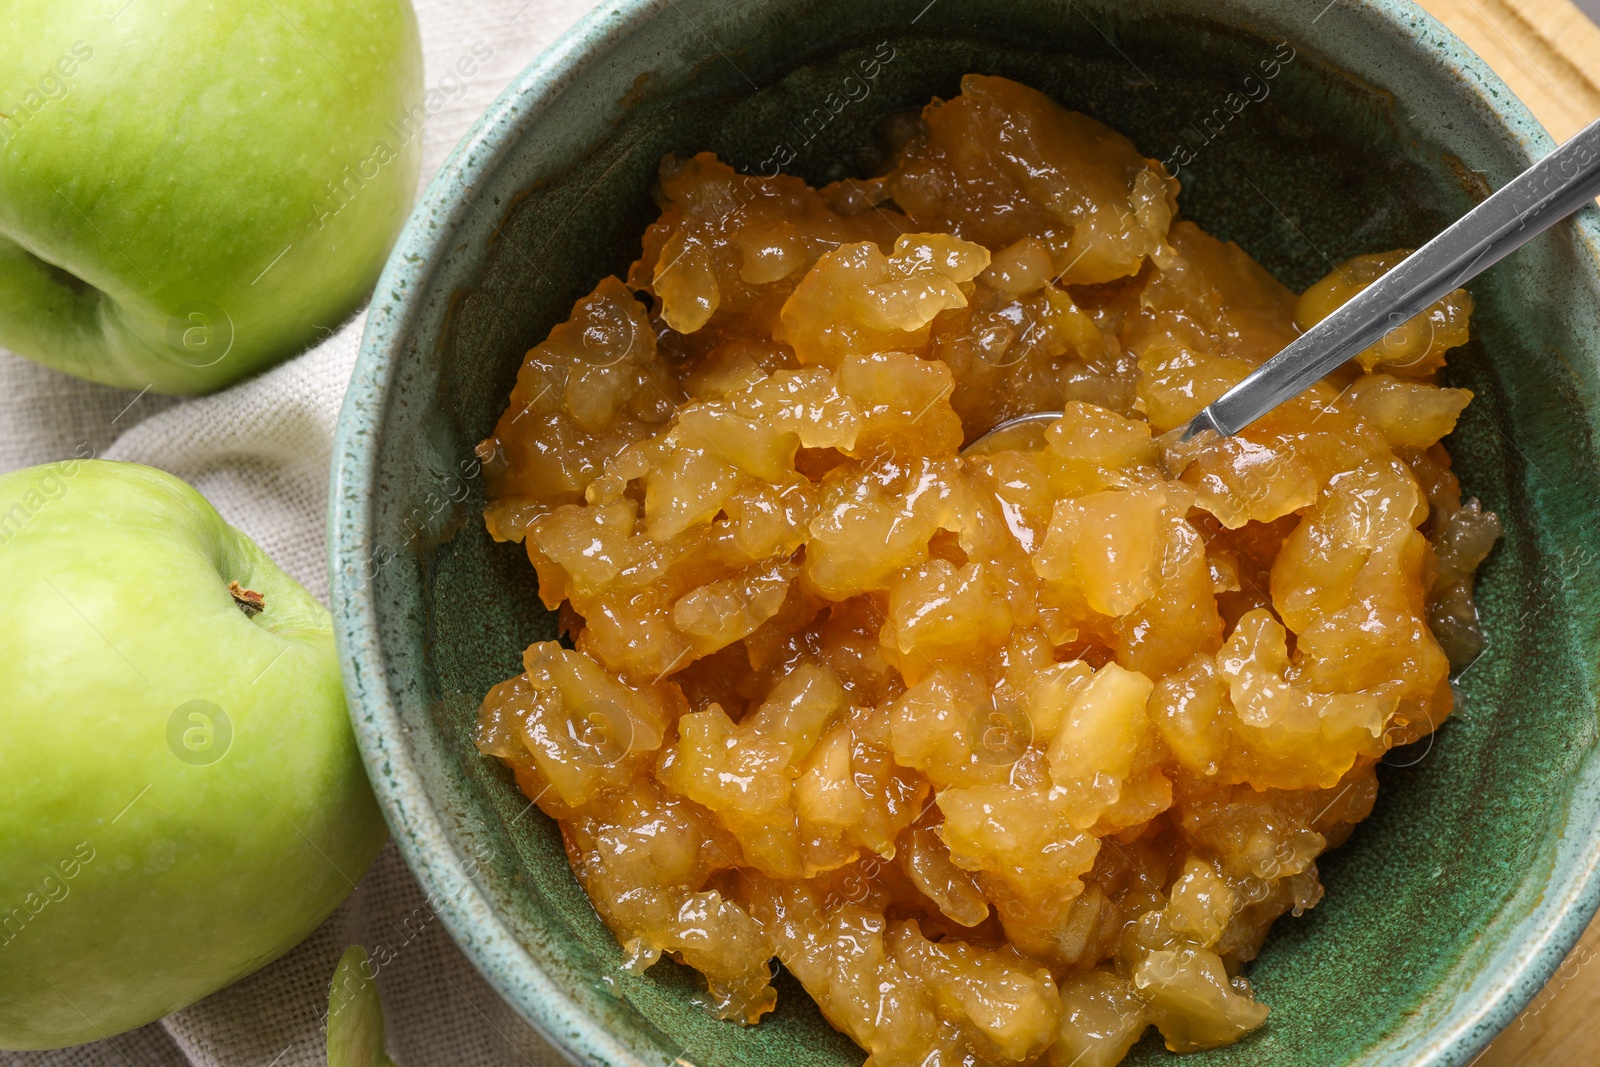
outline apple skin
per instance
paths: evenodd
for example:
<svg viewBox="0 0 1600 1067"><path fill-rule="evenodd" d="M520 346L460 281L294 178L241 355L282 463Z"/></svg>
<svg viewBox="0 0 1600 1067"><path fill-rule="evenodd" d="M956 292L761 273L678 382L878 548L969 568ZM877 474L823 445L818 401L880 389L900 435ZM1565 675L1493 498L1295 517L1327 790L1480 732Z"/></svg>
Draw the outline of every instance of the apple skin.
<svg viewBox="0 0 1600 1067"><path fill-rule="evenodd" d="M381 848L387 832L363 770L347 715L329 613L184 481L137 464L78 459L0 475L0 1049L48 1049L114 1035L176 1010L274 960L304 938L346 897ZM214 713L208 748L204 722L173 713L196 699L223 709L232 738ZM229 593L230 580L264 595L264 612L249 618Z"/></svg>
<svg viewBox="0 0 1600 1067"><path fill-rule="evenodd" d="M410 0L6 0L0 14L0 346L74 375L114 386L188 395L210 392L281 360L338 326L369 293L414 196L421 151L421 50Z"/></svg>

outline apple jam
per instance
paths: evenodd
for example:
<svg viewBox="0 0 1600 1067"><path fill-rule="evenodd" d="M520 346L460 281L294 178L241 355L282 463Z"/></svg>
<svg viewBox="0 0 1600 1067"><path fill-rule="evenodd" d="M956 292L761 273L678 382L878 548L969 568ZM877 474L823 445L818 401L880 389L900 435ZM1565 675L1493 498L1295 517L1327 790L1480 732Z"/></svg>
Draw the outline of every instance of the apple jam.
<svg viewBox="0 0 1600 1067"><path fill-rule="evenodd" d="M1453 707L1448 673L1482 648L1471 578L1499 533L1496 518L1462 496L1441 442L1472 396L1434 381L1447 350L1466 340L1471 299L1458 291L1325 381L1234 437L1178 444L1173 430L1379 274L1399 253L1353 259L1297 298L1243 252L1177 217L1178 183L1116 132L1009 80L969 75L961 94L904 123L886 174L813 189L797 178L743 176L707 154L662 163L659 216L626 280L606 278L526 358L485 456L492 536L522 542L568 639L529 646L521 673L485 697L479 743L561 827L573 869L637 972L668 954L703 973L716 1016L752 1024L775 1005L770 960L778 959L877 1066L1033 1063L1109 1067L1153 1024L1176 1052L1228 1044L1268 1018L1243 972L1278 916L1315 906L1322 894L1315 862L1372 810L1379 757L1436 729ZM961 453L999 420L1040 409L1065 413L1025 447Z"/></svg>

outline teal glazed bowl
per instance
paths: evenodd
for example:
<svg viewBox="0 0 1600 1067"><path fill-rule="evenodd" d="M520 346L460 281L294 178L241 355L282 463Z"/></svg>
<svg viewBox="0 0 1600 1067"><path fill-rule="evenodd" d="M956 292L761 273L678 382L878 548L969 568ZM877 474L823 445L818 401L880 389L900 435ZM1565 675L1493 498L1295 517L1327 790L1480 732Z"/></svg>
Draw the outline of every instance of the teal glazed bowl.
<svg viewBox="0 0 1600 1067"><path fill-rule="evenodd" d="M492 543L479 518L484 491L473 449L501 413L522 356L606 274L624 272L656 211L649 192L662 154L710 149L746 172L783 168L817 183L856 172L873 130L887 114L955 93L964 72L1007 75L1103 120L1180 173L1183 211L1211 233L1235 240L1294 289L1304 288L1346 255L1418 244L1552 147L1550 138L1497 78L1440 25L1406 0L744 0L620 0L591 14L518 78L459 146L416 209L381 279L339 428L331 503L332 594L355 730L395 838L449 931L502 995L576 1061L607 1064L840 1065L863 1059L789 978L780 979L779 1009L756 1029L715 1021L697 1006L698 976L666 960L640 978L619 971L622 955L569 871L558 831L473 744L477 706L489 687L519 672L522 649L555 633L520 545ZM1321 864L1328 896L1312 913L1280 921L1249 977L1273 1013L1265 1027L1234 1046L1187 1057L1187 1066L1465 1065L1536 994L1588 923L1600 892L1600 762L1596 756L1596 656L1600 611L1600 218L1592 207L1474 282L1476 341L1452 360L1452 377L1478 395L1450 443L1464 486L1502 517L1507 533L1480 575L1489 651L1459 679L1462 709L1432 740L1389 756L1376 813ZM835 106L846 77L876 57L870 92ZM1128 1064L1172 1063L1152 1031Z"/></svg>

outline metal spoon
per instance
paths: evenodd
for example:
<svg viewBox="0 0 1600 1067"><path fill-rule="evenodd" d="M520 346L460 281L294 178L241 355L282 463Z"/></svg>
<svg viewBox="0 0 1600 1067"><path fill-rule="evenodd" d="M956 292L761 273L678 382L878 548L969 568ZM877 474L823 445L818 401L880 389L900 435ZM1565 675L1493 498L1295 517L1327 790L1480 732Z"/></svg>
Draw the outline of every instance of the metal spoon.
<svg viewBox="0 0 1600 1067"><path fill-rule="evenodd" d="M960 451L963 456L988 455L1009 450L1030 451L1042 447L1044 431L1062 416L1062 411L1046 411L1023 415L1003 421Z"/></svg>
<svg viewBox="0 0 1600 1067"><path fill-rule="evenodd" d="M1275 355L1199 413L1183 428L1183 441L1207 429L1231 436L1286 400L1296 396L1337 367L1548 228L1600 196L1600 123L1598 119L1503 187ZM989 438L1060 417L1060 412L1039 412L1002 422L964 450L978 455L997 450Z"/></svg>

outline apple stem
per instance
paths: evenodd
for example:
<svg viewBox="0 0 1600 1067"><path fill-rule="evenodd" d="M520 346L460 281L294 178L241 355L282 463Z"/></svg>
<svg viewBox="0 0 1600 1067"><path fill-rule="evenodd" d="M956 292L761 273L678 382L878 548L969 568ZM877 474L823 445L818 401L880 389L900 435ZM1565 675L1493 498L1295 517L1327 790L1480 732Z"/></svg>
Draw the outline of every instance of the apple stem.
<svg viewBox="0 0 1600 1067"><path fill-rule="evenodd" d="M265 610L264 594L244 588L236 581L230 581L228 590L236 603L247 617L253 617Z"/></svg>

